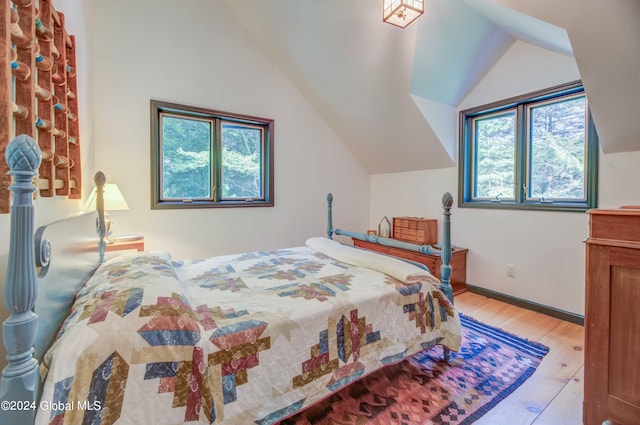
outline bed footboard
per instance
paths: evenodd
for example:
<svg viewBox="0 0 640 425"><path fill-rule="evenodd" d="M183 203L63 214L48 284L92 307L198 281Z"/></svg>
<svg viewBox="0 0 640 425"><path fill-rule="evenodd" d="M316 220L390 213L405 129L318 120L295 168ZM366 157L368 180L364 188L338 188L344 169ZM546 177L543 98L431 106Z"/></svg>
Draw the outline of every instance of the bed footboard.
<svg viewBox="0 0 640 425"><path fill-rule="evenodd" d="M414 244L380 236L342 230L333 228L332 211L333 196L330 192L327 196L328 214L328 219L327 234L330 240L335 235L340 235L350 237L356 239L386 246L408 250L424 254L433 254L440 255L442 259L441 274L441 283L440 288L453 304L453 290L451 284L452 267L451 266L452 251L451 244L451 208L453 204L453 197L448 191L442 195L443 215L443 241L439 250L429 245L422 245Z"/></svg>
<svg viewBox="0 0 640 425"><path fill-rule="evenodd" d="M445 192L442 197L443 215L443 241L441 245L441 249L436 249L428 245L419 245L379 236L347 231L333 228L332 209L333 196L330 192L327 196L328 216L327 234L330 240L334 235L340 235L386 246L404 249L424 254L433 254L440 255L442 259L441 274L441 282L440 289L453 304L454 300L453 290L451 283L452 268L450 263L452 258L451 237L451 208L453 204L453 197L449 192ZM450 358L450 350L444 346L443 353L444 360L448 362Z"/></svg>

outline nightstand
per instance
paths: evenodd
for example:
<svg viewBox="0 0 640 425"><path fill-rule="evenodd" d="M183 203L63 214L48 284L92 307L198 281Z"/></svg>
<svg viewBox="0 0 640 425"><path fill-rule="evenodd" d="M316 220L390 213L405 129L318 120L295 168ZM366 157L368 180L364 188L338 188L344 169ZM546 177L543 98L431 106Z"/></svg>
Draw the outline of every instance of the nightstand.
<svg viewBox="0 0 640 425"><path fill-rule="evenodd" d="M442 262L441 257L437 255L428 255L402 249L385 246L369 242L353 239L354 245L369 250L414 261L427 266L432 274L438 279L441 280L440 269ZM452 249L451 265L452 269L451 283L454 295L457 295L466 292L466 258L468 249L456 247Z"/></svg>
<svg viewBox="0 0 640 425"><path fill-rule="evenodd" d="M112 243L106 243L106 251L134 250L140 251L144 251L145 247L144 246L144 237L133 240L116 241Z"/></svg>

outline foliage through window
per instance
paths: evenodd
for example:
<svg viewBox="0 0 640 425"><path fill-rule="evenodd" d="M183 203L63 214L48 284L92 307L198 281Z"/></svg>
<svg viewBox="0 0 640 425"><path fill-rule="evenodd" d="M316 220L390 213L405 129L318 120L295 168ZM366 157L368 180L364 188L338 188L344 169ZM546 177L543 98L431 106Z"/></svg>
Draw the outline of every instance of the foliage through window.
<svg viewBox="0 0 640 425"><path fill-rule="evenodd" d="M597 207L597 177L598 143L596 130L590 115L584 89L579 81L522 96L460 112L460 150L459 203L462 207L511 208L579 211Z"/></svg>
<svg viewBox="0 0 640 425"><path fill-rule="evenodd" d="M247 116L152 100L151 105L152 135L151 139L152 165L152 208L205 207L273 206L273 120Z"/></svg>

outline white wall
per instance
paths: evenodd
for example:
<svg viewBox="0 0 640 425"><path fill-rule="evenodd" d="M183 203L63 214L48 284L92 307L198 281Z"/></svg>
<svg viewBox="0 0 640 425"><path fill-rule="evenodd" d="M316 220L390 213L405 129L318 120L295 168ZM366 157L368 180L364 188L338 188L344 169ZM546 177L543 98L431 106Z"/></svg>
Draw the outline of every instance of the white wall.
<svg viewBox="0 0 640 425"><path fill-rule="evenodd" d="M335 222L343 227L361 227L366 224L369 203L368 176L366 172L273 61L262 52L220 0L190 0L187 8L184 3L170 0L114 0L96 3L93 23L95 62L95 127L97 168L105 172L108 180L119 185L132 210L112 212L117 233L139 232L145 235L147 249L169 250L175 258L199 257L252 250L302 245L308 236L324 234L326 225L325 196L331 190L335 196ZM220 110L275 119L275 207L184 210L150 210L150 107L148 101L153 98L200 106Z"/></svg>
<svg viewBox="0 0 640 425"><path fill-rule="evenodd" d="M588 215L583 213L535 211L490 210L468 208L458 209L455 203L452 218L452 243L468 248L467 279L471 284L570 312L584 314L585 247L582 241L588 236ZM518 41L494 67L459 106L461 110L578 79L579 75L574 60ZM440 198L443 192L450 191L457 200L458 168L370 176L370 227L376 226L381 217L407 215L441 218ZM640 161L640 151L622 154L600 155L599 174L599 208L616 208L621 205L640 204L640 187L629 182L638 182L640 175L637 166ZM516 278L506 278L506 264L516 265Z"/></svg>
<svg viewBox="0 0 640 425"><path fill-rule="evenodd" d="M368 177L363 168L304 99L271 59L264 56L219 0L190 0L188 8L176 1L160 0L92 2L88 0L55 0L55 8L64 13L69 32L76 35L78 71L84 200L92 188L95 169L103 170L110 182L118 183L132 210L112 213L119 233L138 232L145 234L147 249L169 250L175 258L198 257L251 250L302 245L307 237L324 234L326 226L326 194L331 190L335 194L334 222L344 228L363 227L366 223L369 200ZM275 208L150 211L150 97L275 119ZM42 199L35 200L35 221L38 226L72 215L80 210L82 202L62 198ZM4 283L9 246L10 215L0 215L0 283ZM0 322L9 315L1 302ZM0 369L5 363L5 353L0 345Z"/></svg>
<svg viewBox="0 0 640 425"><path fill-rule="evenodd" d="M81 153L82 163L83 197L86 197L93 187L94 161L94 143L92 135L92 103L91 77L88 71L90 64L90 52L87 46L89 35L89 29L86 24L86 18L89 13L88 1L66 0L53 0L54 7L65 14L65 25L69 33L76 36L76 52L78 91ZM37 198L34 202L35 208L34 217L36 229L40 226L72 215L80 211L82 202L78 200L71 200L61 197ZM10 214L0 214L0 289L4 286L8 257L10 237ZM0 292L0 323L8 317L8 312L4 306L2 290ZM6 364L4 346L0 343L0 369Z"/></svg>

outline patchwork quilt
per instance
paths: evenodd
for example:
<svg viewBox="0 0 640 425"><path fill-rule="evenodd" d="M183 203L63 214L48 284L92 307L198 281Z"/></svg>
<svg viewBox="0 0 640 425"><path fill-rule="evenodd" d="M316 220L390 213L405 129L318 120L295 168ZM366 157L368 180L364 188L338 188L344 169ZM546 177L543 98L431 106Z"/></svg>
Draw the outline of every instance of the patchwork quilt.
<svg viewBox="0 0 640 425"><path fill-rule="evenodd" d="M309 246L204 259L173 262L168 253L152 252L125 254L104 263L82 289L55 342L43 360L42 372L46 377L35 424L271 424L306 407L379 368L440 343L456 351L460 347L461 332L458 314L437 287L438 281L426 271L391 258L342 246L330 240L309 240Z"/></svg>

